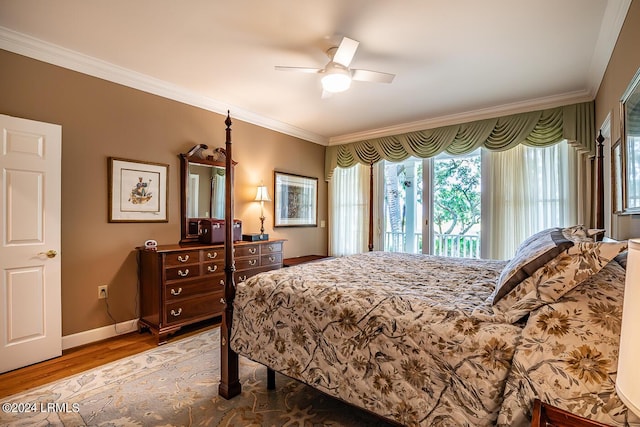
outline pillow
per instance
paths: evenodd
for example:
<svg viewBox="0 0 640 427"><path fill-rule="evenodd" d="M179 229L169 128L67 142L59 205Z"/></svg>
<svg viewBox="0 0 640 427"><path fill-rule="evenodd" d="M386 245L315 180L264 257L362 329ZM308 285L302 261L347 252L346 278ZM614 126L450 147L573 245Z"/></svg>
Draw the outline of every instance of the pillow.
<svg viewBox="0 0 640 427"><path fill-rule="evenodd" d="M583 225L576 225L574 226L562 228L562 232L563 236L569 240L576 242L579 241L595 241L590 234L588 229Z"/></svg>
<svg viewBox="0 0 640 427"><path fill-rule="evenodd" d="M531 313L521 334L521 341L515 352L503 395L504 399L497 422L497 426L529 426L533 399L538 397L573 413L613 426L623 426L636 425L637 419L623 404L615 391L615 387L625 275L624 271L616 263L611 263L559 299Z"/></svg>
<svg viewBox="0 0 640 427"><path fill-rule="evenodd" d="M619 264L626 270L627 263L627 259L628 251L623 251L625 252L622 252L615 257L614 260Z"/></svg>
<svg viewBox="0 0 640 427"><path fill-rule="evenodd" d="M493 295L492 303L495 304L524 280L549 261L553 259L564 250L574 245L573 241L564 237L563 233L561 228L551 228L536 233L525 240L518 248L514 256L507 264L501 273Z"/></svg>
<svg viewBox="0 0 640 427"><path fill-rule="evenodd" d="M518 285L493 306L493 313L503 315L507 321L514 323L530 312L544 305L555 301L587 279L598 272L627 247L627 242L579 242L574 245L547 263Z"/></svg>

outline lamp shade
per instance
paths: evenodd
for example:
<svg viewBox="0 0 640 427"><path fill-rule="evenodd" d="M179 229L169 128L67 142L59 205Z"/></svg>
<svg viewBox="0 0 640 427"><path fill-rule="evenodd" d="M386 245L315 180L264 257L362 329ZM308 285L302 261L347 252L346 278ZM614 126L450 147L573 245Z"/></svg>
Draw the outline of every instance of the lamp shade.
<svg viewBox="0 0 640 427"><path fill-rule="evenodd" d="M255 201L271 201L267 189L267 187L263 185L257 187L257 191Z"/></svg>
<svg viewBox="0 0 640 427"><path fill-rule="evenodd" d="M623 402L631 411L640 417L640 334L638 329L640 324L640 239L630 239L628 245L627 263L621 331L619 356L616 383L616 390L618 395Z"/></svg>

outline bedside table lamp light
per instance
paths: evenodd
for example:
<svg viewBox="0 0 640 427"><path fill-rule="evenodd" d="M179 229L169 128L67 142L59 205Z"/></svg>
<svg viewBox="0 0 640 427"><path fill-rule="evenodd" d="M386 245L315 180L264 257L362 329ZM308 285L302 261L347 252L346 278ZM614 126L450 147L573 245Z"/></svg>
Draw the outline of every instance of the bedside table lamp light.
<svg viewBox="0 0 640 427"><path fill-rule="evenodd" d="M263 235L264 233L264 222L265 218L264 213L264 202L267 201L267 202L271 201L266 186L262 185L257 187L257 192L256 196L255 201L259 201L261 206L261 214L260 219L261 223L260 234Z"/></svg>
<svg viewBox="0 0 640 427"><path fill-rule="evenodd" d="M640 417L640 332L639 328L640 320L640 239L629 239L622 320L618 366L616 384L616 391L621 400L632 412Z"/></svg>

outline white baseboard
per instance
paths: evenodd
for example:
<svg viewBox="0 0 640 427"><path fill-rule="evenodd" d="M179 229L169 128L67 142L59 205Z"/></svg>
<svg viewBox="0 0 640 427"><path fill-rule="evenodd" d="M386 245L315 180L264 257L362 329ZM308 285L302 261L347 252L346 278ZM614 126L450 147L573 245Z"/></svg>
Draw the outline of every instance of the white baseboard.
<svg viewBox="0 0 640 427"><path fill-rule="evenodd" d="M64 350L97 341L132 332L137 330L138 323L138 319L133 319L127 321L86 331L80 332L75 334L67 335L62 337L62 349Z"/></svg>

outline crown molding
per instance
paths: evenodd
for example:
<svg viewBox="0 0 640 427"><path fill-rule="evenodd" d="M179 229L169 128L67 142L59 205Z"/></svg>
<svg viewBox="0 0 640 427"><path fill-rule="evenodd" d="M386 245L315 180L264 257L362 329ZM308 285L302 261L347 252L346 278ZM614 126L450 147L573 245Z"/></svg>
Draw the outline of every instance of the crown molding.
<svg viewBox="0 0 640 427"><path fill-rule="evenodd" d="M587 102L595 99L590 90L583 90L559 95L503 105L496 107L481 109L402 124L329 138L329 146L343 144L370 139L396 135L418 131L488 119L503 116L557 107L574 103Z"/></svg>
<svg viewBox="0 0 640 427"><path fill-rule="evenodd" d="M18 54L68 69L116 83L139 90L217 113L226 115L228 110L233 111L233 118L298 138L322 145L328 145L328 138L282 122L268 118L246 110L199 94L188 90L183 87L140 73L113 64L12 30L5 27L0 26L0 48Z"/></svg>

